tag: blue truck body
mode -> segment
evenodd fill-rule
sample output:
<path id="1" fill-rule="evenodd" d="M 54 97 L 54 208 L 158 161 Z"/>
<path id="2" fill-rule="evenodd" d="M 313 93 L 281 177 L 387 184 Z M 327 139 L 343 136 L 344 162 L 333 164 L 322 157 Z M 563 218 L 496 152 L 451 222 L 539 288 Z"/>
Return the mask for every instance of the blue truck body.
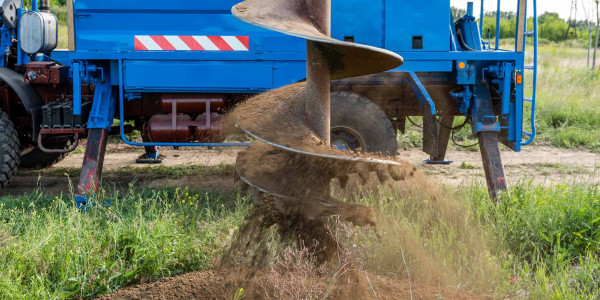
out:
<path id="1" fill-rule="evenodd" d="M 126 143 L 139 146 L 233 146 L 216 141 L 176 141 L 146 140 L 142 143 L 135 143 L 126 139 L 124 123 L 131 114 L 127 109 L 147 105 L 155 94 L 167 102 L 174 95 L 197 95 L 199 101 L 210 103 L 210 95 L 218 94 L 221 100 L 259 93 L 304 80 L 306 76 L 306 41 L 244 23 L 233 16 L 230 9 L 241 0 L 185 0 L 169 1 L 147 0 L 69 0 L 69 49 L 44 53 L 27 54 L 21 50 L 18 30 L 5 25 L 0 28 L 1 46 L 6 48 L 2 67 L 21 66 L 27 68 L 26 80 L 36 79 L 36 61 L 56 61 L 68 68 L 68 87 L 58 83 L 69 95 L 74 116 L 82 116 L 85 101 L 92 101 L 86 130 L 110 130 L 115 117 L 121 119 L 120 134 Z M 452 17 L 450 0 L 421 1 L 416 0 L 332 0 L 332 38 L 380 47 L 400 54 L 404 59 L 404 65 L 387 72 L 333 83 L 332 89 L 343 89 L 368 97 L 384 111 L 396 130 L 403 130 L 407 116 L 424 116 L 424 151 L 443 161 L 448 141 L 448 125 L 438 126 L 438 120 L 450 114 L 467 116 L 475 133 L 496 132 L 503 143 L 517 152 L 536 137 L 534 121 L 537 65 L 537 21 L 536 0 L 518 0 L 516 46 L 512 49 L 500 49 L 497 40 L 494 47 L 482 39 L 484 28 L 474 15 L 472 2 L 467 5 L 467 15 L 457 19 Z M 27 112 L 33 116 L 33 142 L 44 134 L 51 135 L 58 131 L 37 128 L 36 106 L 48 105 L 49 98 L 32 103 L 25 101 Z M 528 37 L 534 39 L 534 63 L 526 66 L 525 53 Z M 84 162 L 81 184 L 86 185 L 96 169 L 87 170 Z M 533 8 L 534 28 L 527 28 L 528 6 Z M 523 122 L 527 113 L 531 115 L 531 132 L 525 132 Z M 531 96 L 527 98 L 524 83 L 528 80 L 534 81 Z M 209 104 L 205 111 L 209 130 L 212 109 Z M 50 87 L 37 84 L 34 89 L 44 89 L 44 96 Z M 150 115 L 141 115 L 136 121 L 147 122 Z M 26 7 L 18 10 L 19 17 L 28 12 Z M 96 132 L 92 136 L 105 139 L 105 134 Z M 529 111 L 525 111 L 525 102 L 532 102 Z M 163 107 L 159 114 L 171 113 Z M 448 111 L 448 106 L 456 106 L 456 110 Z M 85 90 L 86 84 L 96 88 Z M 93 90 L 93 98 L 85 93 Z M 31 10 L 38 10 L 35 2 Z M 189 118 L 199 116 L 193 112 Z"/>
<path id="2" fill-rule="evenodd" d="M 69 53 L 70 62 L 81 62 L 83 66 L 108 63 L 112 73 L 112 85 L 121 85 L 126 97 L 132 93 L 159 92 L 239 93 L 258 93 L 303 80 L 305 76 L 306 45 L 303 40 L 249 25 L 232 16 L 230 9 L 238 0 L 208 1 L 108 1 L 78 0 L 74 2 L 75 50 Z M 441 72 L 454 74 L 456 84 L 475 85 L 475 74 L 483 69 L 508 63 L 514 72 L 523 74 L 525 70 L 524 51 L 492 49 L 481 51 L 463 51 L 457 43 L 450 8 L 450 1 L 431 1 L 424 10 L 422 1 L 386 0 L 365 1 L 361 0 L 333 0 L 332 5 L 332 37 L 342 40 L 349 40 L 387 49 L 401 54 L 405 60 L 404 65 L 389 72 Z M 135 35 L 154 36 L 247 36 L 249 40 L 249 51 L 139 51 L 135 49 Z M 515 143 L 513 149 L 519 152 L 522 141 L 523 99 L 523 87 L 517 84 L 514 99 L 504 100 L 510 121 L 501 130 L 506 130 L 510 141 Z M 462 62 L 468 65 L 464 71 L 456 67 Z M 108 126 L 111 120 L 107 117 L 103 125 Z"/>

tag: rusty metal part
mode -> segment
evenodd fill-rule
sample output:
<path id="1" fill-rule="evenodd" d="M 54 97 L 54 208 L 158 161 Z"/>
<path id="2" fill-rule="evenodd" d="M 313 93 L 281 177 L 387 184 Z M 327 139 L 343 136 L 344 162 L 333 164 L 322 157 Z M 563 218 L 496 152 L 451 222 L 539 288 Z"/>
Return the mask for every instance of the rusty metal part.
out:
<path id="1" fill-rule="evenodd" d="M 85 134 L 86 129 L 82 128 L 42 128 L 44 129 L 40 129 L 40 133 L 44 135 L 49 135 L 68 134 L 80 134 L 78 135 Z"/>
<path id="2" fill-rule="evenodd" d="M 155 115 L 148 121 L 148 132 L 150 137 L 153 142 L 175 142 L 179 143 L 190 142 L 193 136 L 193 124 L 192 118 L 188 115 Z"/>
<path id="3" fill-rule="evenodd" d="M 47 149 L 43 144 L 43 136 L 44 134 L 41 130 L 38 136 L 37 143 L 40 150 L 47 153 L 69 153 L 73 151 L 78 147 L 79 143 L 79 135 L 78 133 L 74 133 L 74 141 L 72 146 L 66 149 Z"/>
<path id="4" fill-rule="evenodd" d="M 83 164 L 78 185 L 78 195 L 87 195 L 91 193 L 95 193 L 98 189 L 100 183 L 107 143 L 108 135 L 108 131 L 104 129 L 90 129 L 88 133 L 88 137 L 86 149 L 84 156 Z"/>
<path id="5" fill-rule="evenodd" d="M 480 132 L 478 135 L 479 143 L 488 187 L 490 196 L 493 199 L 497 201 L 498 193 L 507 189 L 507 185 L 498 142 L 498 133 L 488 131 L 486 132 Z"/>
<path id="6" fill-rule="evenodd" d="M 59 65 L 55 62 L 43 61 L 37 62 L 31 62 L 25 65 L 26 69 L 25 76 L 30 84 L 53 84 L 57 85 L 59 84 L 66 83 L 68 67 Z"/>
<path id="7" fill-rule="evenodd" d="M 225 105 L 224 100 L 222 95 L 212 95 L 190 94 L 163 94 L 161 98 L 161 109 L 163 113 L 172 113 L 173 101 L 176 105 L 176 111 L 179 113 L 191 114 L 195 115 L 205 113 L 208 111 L 213 112 L 219 112 L 223 111 Z"/>
<path id="8" fill-rule="evenodd" d="M 315 42 L 328 59 L 328 65 L 331 72 L 331 78 L 336 79 L 377 73 L 398 67 L 403 63 L 402 57 L 395 53 L 384 49 L 349 42 L 345 42 L 331 38 L 327 29 L 321 26 L 324 22 L 328 10 L 322 10 L 324 0 L 247 0 L 232 7 L 233 15 L 246 22 L 258 26 Z"/>

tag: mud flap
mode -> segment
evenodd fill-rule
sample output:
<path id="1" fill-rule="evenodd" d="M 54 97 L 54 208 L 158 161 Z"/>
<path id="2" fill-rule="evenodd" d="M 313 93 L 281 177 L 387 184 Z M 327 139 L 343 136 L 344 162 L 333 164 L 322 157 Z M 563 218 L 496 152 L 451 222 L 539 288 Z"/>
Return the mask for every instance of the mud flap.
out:
<path id="1" fill-rule="evenodd" d="M 485 131 L 478 134 L 480 149 L 487 183 L 490 196 L 492 199 L 497 200 L 498 192 L 508 189 L 507 188 L 506 180 L 500 152 L 497 132 L 489 131 Z"/>

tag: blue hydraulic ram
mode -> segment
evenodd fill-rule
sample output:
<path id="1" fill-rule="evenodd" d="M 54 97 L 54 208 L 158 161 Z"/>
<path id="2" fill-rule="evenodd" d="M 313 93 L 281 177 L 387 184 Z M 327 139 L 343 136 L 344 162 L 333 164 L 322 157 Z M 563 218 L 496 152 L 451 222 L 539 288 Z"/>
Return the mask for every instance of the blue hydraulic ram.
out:
<path id="1" fill-rule="evenodd" d="M 145 160 L 158 159 L 157 147 L 210 146 L 243 146 L 248 144 L 224 143 L 220 122 L 223 114 L 252 95 L 304 80 L 306 76 L 306 44 L 304 40 L 256 27 L 240 21 L 231 14 L 231 8 L 241 0 L 187 0 L 171 1 L 67 0 L 69 50 L 56 50 L 59 22 L 49 9 L 48 1 L 41 1 L 26 9 L 20 0 L 4 0 L 0 44 L 3 49 L 0 114 L 6 114 L 20 139 L 11 146 L 21 153 L 21 167 L 48 165 L 61 158 L 75 139 L 88 137 L 88 145 L 78 189 L 79 194 L 93 193 L 99 186 L 107 135 L 118 133 L 127 144 L 146 147 Z M 498 41 L 501 1 L 497 0 L 495 46 L 483 41 L 483 33 L 489 31 L 483 24 L 484 10 L 476 19 L 472 3 L 467 4 L 467 14 L 454 19 L 449 0 L 433 1 L 426 6 L 416 0 L 332 0 L 331 35 L 335 39 L 383 48 L 400 54 L 405 62 L 401 67 L 384 73 L 333 81 L 331 85 L 331 143 L 337 147 L 393 155 L 397 153 L 396 135 L 414 115 L 423 118 L 423 149 L 429 156 L 429 163 L 446 163 L 446 148 L 456 127 L 454 117 L 464 117 L 478 138 L 491 195 L 507 187 L 497 144 L 502 143 L 517 152 L 535 138 L 534 122 L 537 67 L 537 20 L 536 0 L 518 0 L 515 49 L 502 50 Z M 0 186 L 4 188 L 16 171 L 15 162 L 0 162 L 10 166 L 0 177 Z M 526 66 L 525 53 L 528 36 L 533 36 L 534 63 Z M 524 130 L 524 102 L 531 102 L 531 133 Z M 135 129 L 141 133 L 143 142 L 132 142 L 125 137 Z M 527 8 L 533 9 L 533 31 L 527 28 Z M 525 97 L 525 80 L 533 81 L 532 97 Z M 43 149 L 55 151 L 41 157 Z M 121 124 L 113 127 L 115 117 Z M 355 105 L 346 105 L 350 97 Z"/>

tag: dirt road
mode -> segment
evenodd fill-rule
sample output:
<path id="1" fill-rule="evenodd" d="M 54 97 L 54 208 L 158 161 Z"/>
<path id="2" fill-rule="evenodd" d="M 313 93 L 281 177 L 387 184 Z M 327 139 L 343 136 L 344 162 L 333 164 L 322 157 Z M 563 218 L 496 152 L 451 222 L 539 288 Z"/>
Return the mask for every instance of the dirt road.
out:
<path id="1" fill-rule="evenodd" d="M 570 182 L 570 181 L 600 183 L 600 154 L 576 150 L 568 150 L 546 147 L 532 147 L 524 149 L 520 154 L 509 151 L 503 151 L 503 161 L 505 166 L 509 184 L 522 180 L 531 180 L 535 183 L 546 184 Z M 108 149 L 104 169 L 104 185 L 111 187 L 127 187 L 130 182 L 135 180 L 136 184 L 154 188 L 164 186 L 186 186 L 219 191 L 231 189 L 233 182 L 232 177 L 228 174 L 204 174 L 176 177 L 160 172 L 148 172 L 148 165 L 136 165 L 135 160 L 142 152 L 140 148 L 119 144 L 111 144 Z M 479 152 L 449 151 L 447 157 L 455 162 L 449 165 L 426 165 L 421 161 L 428 157 L 418 149 L 400 150 L 399 157 L 414 164 L 426 174 L 442 184 L 457 186 L 474 182 L 484 182 L 483 169 Z M 16 176 L 7 190 L 0 192 L 0 196 L 9 194 L 16 195 L 33 191 L 38 187 L 49 193 L 69 192 L 69 179 L 74 187 L 78 179 L 77 169 L 81 167 L 83 156 L 82 151 L 77 151 L 55 166 L 39 171 L 22 171 Z M 238 149 L 187 149 L 182 150 L 164 149 L 161 153 L 167 157 L 163 165 L 175 169 L 196 166 L 234 165 Z M 164 168 L 154 164 L 153 168 Z"/>

